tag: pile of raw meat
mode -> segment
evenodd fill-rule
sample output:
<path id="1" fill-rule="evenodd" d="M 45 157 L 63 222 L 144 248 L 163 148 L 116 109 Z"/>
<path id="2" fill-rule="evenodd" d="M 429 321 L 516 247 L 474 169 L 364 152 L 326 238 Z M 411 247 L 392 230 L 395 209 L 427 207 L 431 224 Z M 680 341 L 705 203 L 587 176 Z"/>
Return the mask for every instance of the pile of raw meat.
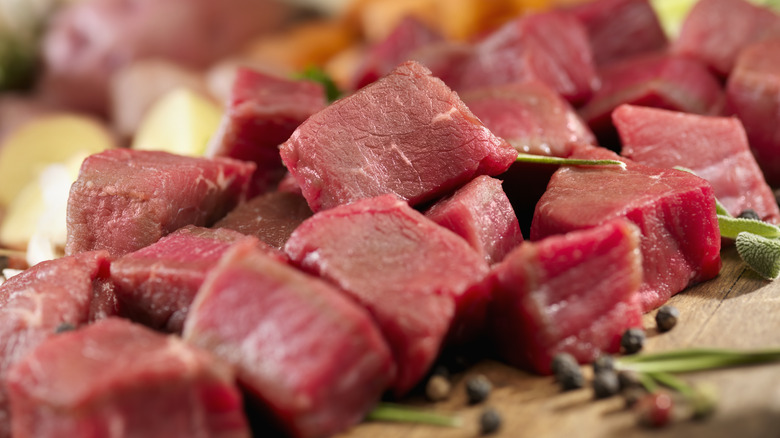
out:
<path id="1" fill-rule="evenodd" d="M 87 157 L 69 195 L 67 257 L 34 266 L 0 286 L 0 437 L 249 437 L 248 417 L 295 437 L 326 437 L 360 422 L 382 396 L 403 397 L 423 379 L 443 348 L 490 341 L 509 364 L 547 374 L 552 356 L 564 351 L 587 363 L 603 352 L 617 352 L 623 331 L 641 325 L 641 316 L 692 284 L 712 278 L 719 273 L 721 240 L 714 208 L 717 197 L 734 216 L 749 208 L 768 222 L 780 222 L 780 211 L 768 184 L 780 182 L 780 16 L 740 0 L 702 0 L 693 8 L 677 41 L 668 42 L 647 0 L 600 0 L 573 8 L 522 16 L 469 45 L 448 42 L 412 18 L 366 55 L 352 94 L 328 105 L 321 85 L 270 76 L 247 69 L 239 71 L 223 122 L 206 159 L 121 148 Z M 515 162 L 519 152 L 573 158 L 622 160 L 626 166 L 557 166 Z M 689 167 L 696 175 L 673 168 Z"/>

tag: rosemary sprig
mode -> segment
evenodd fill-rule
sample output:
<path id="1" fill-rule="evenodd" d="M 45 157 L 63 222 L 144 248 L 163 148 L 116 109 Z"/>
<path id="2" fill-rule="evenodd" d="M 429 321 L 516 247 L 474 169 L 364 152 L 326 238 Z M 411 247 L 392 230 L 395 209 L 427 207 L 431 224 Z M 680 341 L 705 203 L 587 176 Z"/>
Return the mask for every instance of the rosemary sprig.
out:
<path id="1" fill-rule="evenodd" d="M 674 373 L 700 371 L 730 367 L 750 365 L 780 361 L 780 347 L 766 350 L 746 351 L 723 349 L 687 349 L 665 352 L 622 357 L 618 359 L 616 367 L 620 369 L 627 369 L 642 373 Z"/>
<path id="2" fill-rule="evenodd" d="M 381 403 L 367 415 L 366 420 L 371 421 L 381 421 L 400 422 L 415 423 L 447 427 L 461 427 L 461 420 L 459 417 L 440 414 L 431 412 L 408 406 L 391 403 Z"/>

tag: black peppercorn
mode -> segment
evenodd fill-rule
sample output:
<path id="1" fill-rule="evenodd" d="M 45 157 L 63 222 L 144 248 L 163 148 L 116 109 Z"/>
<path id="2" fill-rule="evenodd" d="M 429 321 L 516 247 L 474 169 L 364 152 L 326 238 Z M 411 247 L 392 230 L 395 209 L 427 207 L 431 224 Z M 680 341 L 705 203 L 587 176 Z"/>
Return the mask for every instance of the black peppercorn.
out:
<path id="1" fill-rule="evenodd" d="M 637 372 L 630 370 L 619 370 L 617 375 L 621 390 L 625 390 L 635 388 L 642 388 L 643 386 L 639 375 Z"/>
<path id="2" fill-rule="evenodd" d="M 615 363 L 614 359 L 611 355 L 607 354 L 602 354 L 597 357 L 595 361 L 591 364 L 595 375 L 603 371 L 615 371 Z"/>
<path id="3" fill-rule="evenodd" d="M 756 220 L 760 221 L 761 219 L 757 212 L 754 210 L 750 209 L 746 209 L 739 213 L 738 218 Z"/>
<path id="4" fill-rule="evenodd" d="M 581 388 L 585 385 L 585 380 L 580 367 L 578 363 L 574 357 L 567 353 L 558 353 L 553 359 L 551 366 L 556 380 L 564 391 Z"/>
<path id="5" fill-rule="evenodd" d="M 633 354 L 639 352 L 643 347 L 645 339 L 645 334 L 644 330 L 637 328 L 632 328 L 625 331 L 621 338 L 621 346 L 625 354 Z"/>
<path id="6" fill-rule="evenodd" d="M 665 332 L 671 330 L 677 323 L 680 313 L 676 307 L 665 305 L 660 308 L 655 316 L 657 327 L 660 332 Z"/>
<path id="7" fill-rule="evenodd" d="M 71 331 L 76 329 L 76 328 L 73 324 L 66 322 L 64 322 L 60 324 L 55 328 L 55 333 L 59 334 L 60 333 Z"/>
<path id="8" fill-rule="evenodd" d="M 483 375 L 477 375 L 468 379 L 466 383 L 466 388 L 469 404 L 477 404 L 487 399 L 492 389 L 492 385 L 488 379 Z"/>
<path id="9" fill-rule="evenodd" d="M 480 431 L 482 435 L 492 434 L 496 432 L 500 429 L 502 421 L 501 417 L 498 411 L 493 408 L 486 408 L 482 413 L 480 417 Z"/>
<path id="10" fill-rule="evenodd" d="M 594 375 L 592 383 L 595 398 L 600 399 L 610 397 L 617 394 L 620 388 L 619 382 L 617 374 L 614 370 L 602 370 Z"/>

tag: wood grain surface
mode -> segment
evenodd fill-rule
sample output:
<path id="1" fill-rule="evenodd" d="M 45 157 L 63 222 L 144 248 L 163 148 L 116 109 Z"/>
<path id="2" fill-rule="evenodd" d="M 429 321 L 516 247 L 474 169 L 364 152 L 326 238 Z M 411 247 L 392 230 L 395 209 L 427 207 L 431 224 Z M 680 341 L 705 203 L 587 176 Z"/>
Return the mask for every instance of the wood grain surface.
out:
<path id="1" fill-rule="evenodd" d="M 501 430 L 493 436 L 508 437 L 692 437 L 725 438 L 780 437 L 780 363 L 680 375 L 687 382 L 704 382 L 716 388 L 719 403 L 715 414 L 706 420 L 680 420 L 663 429 L 651 430 L 638 427 L 636 414 L 625 408 L 622 397 L 596 401 L 590 388 L 562 393 L 550 377 L 540 377 L 512 368 L 494 360 L 484 359 L 464 372 L 453 375 L 453 394 L 447 401 L 436 403 L 427 402 L 421 395 L 413 395 L 401 402 L 426 408 L 438 412 L 459 415 L 464 426 L 457 428 L 447 428 L 424 425 L 366 422 L 341 435 L 340 438 L 371 438 L 474 437 L 479 435 L 478 416 L 486 406 L 493 406 L 502 414 L 503 422 Z M 653 352 L 688 347 L 756 348 L 780 347 L 780 281 L 768 282 L 743 265 L 734 248 L 723 250 L 723 269 L 717 278 L 690 288 L 669 301 L 682 312 L 678 326 L 667 333 L 660 334 L 655 331 L 654 312 L 644 316 L 644 324 L 649 336 L 644 351 Z M 486 402 L 476 406 L 467 406 L 464 384 L 467 376 L 483 372 L 492 382 L 495 388 Z"/>

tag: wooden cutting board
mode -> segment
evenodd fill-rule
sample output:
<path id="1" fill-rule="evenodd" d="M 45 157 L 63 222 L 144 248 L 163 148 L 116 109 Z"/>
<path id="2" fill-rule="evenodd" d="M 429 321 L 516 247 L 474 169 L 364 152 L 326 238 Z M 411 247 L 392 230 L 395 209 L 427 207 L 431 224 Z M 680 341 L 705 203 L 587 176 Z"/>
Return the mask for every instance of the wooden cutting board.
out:
<path id="1" fill-rule="evenodd" d="M 342 438 L 357 438 L 474 437 L 479 435 L 478 417 L 485 406 L 493 406 L 503 415 L 502 429 L 494 436 L 543 438 L 550 437 L 695 437 L 722 438 L 780 437 L 780 364 L 764 365 L 681 375 L 688 383 L 705 382 L 714 386 L 719 395 L 718 408 L 713 416 L 703 421 L 681 420 L 661 430 L 650 430 L 639 427 L 634 413 L 626 409 L 622 397 L 595 401 L 590 388 L 564 393 L 559 390 L 551 378 L 532 375 L 491 360 L 483 360 L 465 372 L 455 375 L 452 396 L 446 402 L 428 403 L 419 394 L 402 401 L 438 412 L 459 415 L 464 423 L 461 428 L 445 428 L 425 425 L 366 422 L 341 435 Z M 780 347 L 780 281 L 768 282 L 743 265 L 733 247 L 723 250 L 723 268 L 718 278 L 690 288 L 670 300 L 682 312 L 678 326 L 668 333 L 659 334 L 655 331 L 654 312 L 644 316 L 644 324 L 649 336 L 644 350 L 650 352 L 689 347 L 757 348 Z M 467 406 L 464 385 L 465 378 L 476 373 L 483 373 L 493 382 L 494 389 L 486 403 L 476 406 Z"/>

